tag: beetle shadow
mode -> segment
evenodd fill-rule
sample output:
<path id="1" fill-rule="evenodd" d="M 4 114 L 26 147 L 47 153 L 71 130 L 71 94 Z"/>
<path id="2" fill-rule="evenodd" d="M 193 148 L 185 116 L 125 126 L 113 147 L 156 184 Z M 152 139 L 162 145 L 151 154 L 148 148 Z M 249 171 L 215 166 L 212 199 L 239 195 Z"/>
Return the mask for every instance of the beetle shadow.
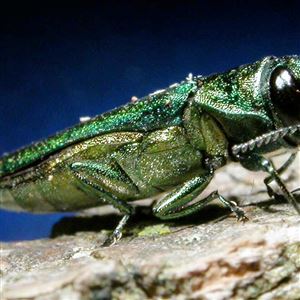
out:
<path id="1" fill-rule="evenodd" d="M 125 228 L 125 235 L 132 235 L 129 233 L 134 231 L 137 227 L 141 229 L 147 226 L 165 224 L 174 227 L 198 225 L 218 220 L 220 218 L 226 218 L 230 211 L 227 209 L 217 205 L 211 204 L 197 213 L 174 220 L 161 220 L 154 216 L 152 213 L 151 207 L 136 207 L 136 212 L 130 219 Z M 51 231 L 50 237 L 53 238 L 63 235 L 73 235 L 79 232 L 98 232 L 102 230 L 113 231 L 122 217 L 116 213 L 110 213 L 103 215 L 83 216 L 81 215 L 64 217 L 54 224 Z"/>
<path id="2" fill-rule="evenodd" d="M 271 212 L 269 213 L 276 212 L 279 210 L 275 207 L 282 204 L 289 204 L 283 195 L 276 194 L 275 198 L 271 198 L 255 203 L 250 203 L 246 205 L 248 207 L 255 206 L 265 211 L 266 212 Z M 300 192 L 299 194 L 297 193 L 293 194 L 299 206 L 300 206 Z"/>
<path id="3" fill-rule="evenodd" d="M 177 219 L 169 220 L 160 220 L 152 214 L 151 206 L 147 207 L 143 206 L 136 206 L 136 213 L 129 220 L 128 224 L 126 225 L 124 234 L 125 236 L 132 235 L 136 228 L 142 229 L 147 226 L 165 224 L 175 228 L 205 224 L 211 222 L 217 222 L 227 218 L 228 217 L 235 217 L 228 208 L 222 207 L 216 204 L 209 204 L 197 213 Z M 116 213 L 110 213 L 102 215 L 94 215 L 90 216 L 86 215 L 82 216 L 82 215 L 68 217 L 64 217 L 53 225 L 50 236 L 52 238 L 64 235 L 73 235 L 79 232 L 98 232 L 102 230 L 113 231 L 122 217 Z M 267 199 L 258 203 L 252 203 L 245 205 L 241 205 L 241 207 L 257 207 L 265 211 L 270 213 L 278 211 L 276 205 L 287 203 L 286 199 L 282 196 L 278 195 L 275 199 Z M 238 199 L 234 197 L 230 197 L 228 200 L 239 203 Z M 300 194 L 295 194 L 297 202 L 300 204 Z"/>

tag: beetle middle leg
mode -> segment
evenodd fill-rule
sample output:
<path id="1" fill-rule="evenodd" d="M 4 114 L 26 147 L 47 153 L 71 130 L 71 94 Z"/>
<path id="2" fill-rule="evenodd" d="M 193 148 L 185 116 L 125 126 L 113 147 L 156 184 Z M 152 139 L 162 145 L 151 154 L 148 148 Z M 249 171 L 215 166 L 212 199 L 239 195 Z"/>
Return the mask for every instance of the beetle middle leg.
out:
<path id="1" fill-rule="evenodd" d="M 137 193 L 138 192 L 137 188 L 122 170 L 118 165 L 101 163 L 90 161 L 73 162 L 70 167 L 76 177 L 83 183 L 94 190 L 99 196 L 103 202 L 113 205 L 117 209 L 124 214 L 123 218 L 120 221 L 110 237 L 104 242 L 103 246 L 108 246 L 113 244 L 121 238 L 122 234 L 122 230 L 129 218 L 134 212 L 134 208 L 125 201 L 118 198 L 115 194 L 119 192 Z M 115 189 L 119 189 L 113 193 L 109 191 Z"/>
<path id="2" fill-rule="evenodd" d="M 218 199 L 233 212 L 234 212 L 238 220 L 246 220 L 247 218 L 243 210 L 236 205 L 236 203 L 227 200 L 223 197 L 216 191 L 213 192 L 206 197 L 190 205 L 188 204 L 192 201 L 206 188 L 213 176 L 213 172 L 210 173 L 194 177 L 186 182 L 178 188 L 177 188 L 157 203 L 153 208 L 154 215 L 161 219 L 165 220 L 170 219 L 174 219 L 189 215 L 194 213 L 200 210 L 213 200 Z"/>

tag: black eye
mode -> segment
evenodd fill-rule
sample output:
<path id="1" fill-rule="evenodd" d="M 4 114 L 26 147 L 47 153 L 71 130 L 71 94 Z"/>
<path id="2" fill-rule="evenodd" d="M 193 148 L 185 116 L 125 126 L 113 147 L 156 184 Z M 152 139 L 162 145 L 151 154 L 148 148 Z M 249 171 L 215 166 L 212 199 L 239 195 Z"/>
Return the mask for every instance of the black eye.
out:
<path id="1" fill-rule="evenodd" d="M 284 121 L 285 125 L 290 125 L 300 120 L 300 80 L 295 78 L 290 70 L 286 68 L 282 67 L 278 67 L 271 73 L 270 88 L 271 100 L 280 118 Z"/>

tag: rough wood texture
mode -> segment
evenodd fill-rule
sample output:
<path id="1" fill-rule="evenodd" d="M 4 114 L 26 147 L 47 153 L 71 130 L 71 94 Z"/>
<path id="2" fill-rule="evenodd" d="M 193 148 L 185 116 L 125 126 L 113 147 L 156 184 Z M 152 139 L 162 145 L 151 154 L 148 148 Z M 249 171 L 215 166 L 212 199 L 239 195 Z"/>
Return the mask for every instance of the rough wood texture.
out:
<path id="1" fill-rule="evenodd" d="M 211 188 L 218 186 L 223 195 L 232 196 L 242 204 L 250 220 L 244 224 L 236 222 L 235 218 L 224 209 L 213 206 L 190 218 L 177 222 L 162 223 L 141 211 L 129 225 L 123 239 L 117 244 L 108 248 L 101 248 L 100 245 L 119 218 L 116 214 L 106 213 L 102 216 L 90 217 L 93 210 L 73 218 L 65 218 L 54 227 L 53 234 L 56 238 L 14 243 L 1 243 L 1 253 L 2 299 L 156 299 L 265 299 L 300 299 L 300 218 L 288 204 L 269 201 L 262 182 L 263 174 L 247 172 L 235 164 L 219 173 Z M 300 186 L 299 159 L 283 177 L 292 189 Z"/>

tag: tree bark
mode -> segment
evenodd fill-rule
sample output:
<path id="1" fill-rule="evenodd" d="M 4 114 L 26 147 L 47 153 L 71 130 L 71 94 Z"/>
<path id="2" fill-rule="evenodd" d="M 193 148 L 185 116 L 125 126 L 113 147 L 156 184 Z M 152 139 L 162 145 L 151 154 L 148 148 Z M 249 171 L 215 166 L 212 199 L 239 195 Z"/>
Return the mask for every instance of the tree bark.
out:
<path id="1" fill-rule="evenodd" d="M 300 299 L 300 218 L 292 207 L 283 200 L 277 202 L 269 200 L 263 183 L 264 173 L 250 173 L 237 165 L 232 165 L 220 170 L 208 190 L 214 190 L 217 186 L 221 194 L 232 200 L 239 202 L 250 220 L 244 223 L 237 222 L 234 216 L 217 204 L 213 205 L 191 217 L 170 222 L 163 222 L 152 217 L 143 207 L 129 224 L 122 239 L 115 245 L 105 248 L 100 246 L 120 218 L 116 213 L 107 211 L 103 208 L 94 209 L 74 217 L 64 218 L 54 226 L 52 238 L 37 240 L 1 244 L 1 275 L 2 299 L 71 299 L 212 299 L 216 300 L 235 299 Z M 299 158 L 282 177 L 290 190 L 300 187 Z M 278 166 L 284 160 L 281 156 Z"/>

